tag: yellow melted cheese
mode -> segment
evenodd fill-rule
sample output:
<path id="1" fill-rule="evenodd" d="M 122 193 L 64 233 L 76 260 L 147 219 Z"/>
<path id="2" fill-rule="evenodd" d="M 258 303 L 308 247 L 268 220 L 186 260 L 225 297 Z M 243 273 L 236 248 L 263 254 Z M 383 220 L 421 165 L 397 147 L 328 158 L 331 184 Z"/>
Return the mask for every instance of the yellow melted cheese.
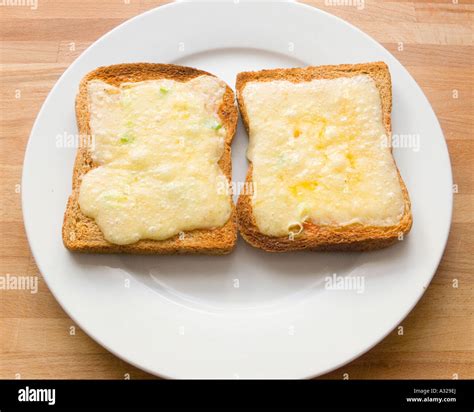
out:
<path id="1" fill-rule="evenodd" d="M 280 236 L 303 231 L 303 222 L 309 221 L 319 225 L 344 226 L 354 224 L 378 226 L 390 226 L 398 223 L 404 213 L 404 200 L 395 164 L 386 142 L 386 132 L 382 122 L 382 112 L 380 95 L 373 79 L 365 75 L 299 83 L 284 81 L 249 82 L 242 91 L 249 119 L 250 139 L 248 158 L 253 164 L 253 180 L 255 187 L 252 198 L 253 213 L 259 230 L 266 235 Z"/>
<path id="2" fill-rule="evenodd" d="M 92 158 L 99 166 L 83 176 L 80 191 L 79 202 L 82 212 L 95 220 L 108 241 L 117 244 L 130 244 L 142 239 L 163 240 L 184 231 L 220 227 L 226 223 L 231 214 L 231 200 L 226 190 L 218 190 L 228 184 L 227 179 L 217 164 L 223 152 L 226 132 L 217 114 L 226 87 L 224 83 L 215 77 L 204 75 L 183 83 L 166 79 L 121 84 L 119 88 L 95 79 L 88 83 L 91 134 L 93 139 Z"/>

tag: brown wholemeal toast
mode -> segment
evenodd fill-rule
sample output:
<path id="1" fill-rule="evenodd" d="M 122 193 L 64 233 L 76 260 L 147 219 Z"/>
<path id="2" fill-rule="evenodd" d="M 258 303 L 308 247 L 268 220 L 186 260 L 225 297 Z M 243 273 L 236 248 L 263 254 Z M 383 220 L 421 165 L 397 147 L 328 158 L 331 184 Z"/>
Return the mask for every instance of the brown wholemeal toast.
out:
<path id="1" fill-rule="evenodd" d="M 404 211 L 398 224 L 389 226 L 366 226 L 359 224 L 340 225 L 317 225 L 308 220 L 303 222 L 301 233 L 297 236 L 270 236 L 262 233 L 258 226 L 253 212 L 252 193 L 240 194 L 237 205 L 238 224 L 240 232 L 245 240 L 253 246 L 271 252 L 281 252 L 297 250 L 346 251 L 365 251 L 386 247 L 394 243 L 410 230 L 412 225 L 412 218 L 410 200 L 407 190 L 398 170 L 395 164 L 404 201 Z M 391 135 L 391 119 L 392 97 L 391 77 L 387 65 L 381 62 L 363 64 L 327 66 L 300 68 L 264 70 L 255 72 L 243 72 L 238 74 L 236 82 L 236 90 L 239 107 L 247 132 L 251 135 L 252 131 L 252 119 L 249 118 L 243 93 L 246 86 L 251 82 L 263 82 L 283 80 L 293 83 L 307 82 L 316 79 L 331 79 L 364 75 L 370 76 L 374 81 L 379 93 L 382 106 L 382 122 L 389 140 Z M 253 166 L 251 161 L 246 178 L 246 185 L 251 186 Z"/>
<path id="2" fill-rule="evenodd" d="M 229 253 L 235 245 L 237 233 L 236 216 L 233 203 L 230 218 L 223 226 L 212 229 L 198 229 L 190 231 L 162 240 L 151 240 L 143 239 L 131 244 L 121 245 L 111 243 L 106 240 L 95 220 L 84 215 L 81 211 L 78 200 L 82 177 L 97 166 L 92 159 L 90 150 L 86 145 L 78 149 L 73 172 L 72 193 L 68 201 L 63 223 L 62 234 L 64 245 L 71 251 L 91 253 L 169 254 L 184 253 L 220 254 Z M 100 67 L 86 75 L 81 81 L 76 101 L 76 114 L 79 133 L 82 137 L 91 135 L 89 122 L 90 118 L 87 85 L 89 81 L 97 79 L 114 86 L 118 86 L 123 83 L 163 79 L 185 82 L 201 75 L 213 75 L 204 71 L 188 67 L 166 64 L 138 63 L 134 64 L 122 64 Z M 218 109 L 218 115 L 226 131 L 224 152 L 218 163 L 219 166 L 229 181 L 231 180 L 231 143 L 235 133 L 238 115 L 235 105 L 233 91 L 227 86 L 223 96 L 222 103 Z"/>

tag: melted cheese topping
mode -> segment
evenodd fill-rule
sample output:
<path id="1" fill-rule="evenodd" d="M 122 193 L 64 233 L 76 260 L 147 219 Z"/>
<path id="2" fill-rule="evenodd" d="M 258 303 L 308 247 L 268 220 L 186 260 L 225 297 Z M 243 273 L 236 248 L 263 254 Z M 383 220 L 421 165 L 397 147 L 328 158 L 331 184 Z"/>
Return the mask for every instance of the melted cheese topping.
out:
<path id="1" fill-rule="evenodd" d="M 223 153 L 226 132 L 217 115 L 226 87 L 224 83 L 215 77 L 204 75 L 182 83 L 166 79 L 121 84 L 119 88 L 97 80 L 89 81 L 88 88 L 91 132 L 94 143 L 92 158 L 100 166 L 87 173 L 83 178 L 80 190 L 79 202 L 82 212 L 95 220 L 108 241 L 117 244 L 130 244 L 142 239 L 163 240 L 184 231 L 196 229 L 210 229 L 224 225 L 230 217 L 231 201 L 227 191 L 222 189 L 229 184 L 218 163 Z"/>
<path id="2" fill-rule="evenodd" d="M 394 160 L 386 143 L 386 132 L 382 122 L 382 112 L 380 95 L 373 79 L 365 75 L 297 83 L 285 81 L 250 82 L 244 87 L 243 96 L 249 120 L 250 138 L 248 157 L 253 164 L 253 180 L 255 187 L 252 199 L 253 212 L 259 231 L 270 236 L 282 236 L 303 231 L 303 222 L 309 221 L 319 225 L 344 226 L 354 224 L 377 226 L 389 226 L 398 224 L 404 212 L 404 200 Z"/>

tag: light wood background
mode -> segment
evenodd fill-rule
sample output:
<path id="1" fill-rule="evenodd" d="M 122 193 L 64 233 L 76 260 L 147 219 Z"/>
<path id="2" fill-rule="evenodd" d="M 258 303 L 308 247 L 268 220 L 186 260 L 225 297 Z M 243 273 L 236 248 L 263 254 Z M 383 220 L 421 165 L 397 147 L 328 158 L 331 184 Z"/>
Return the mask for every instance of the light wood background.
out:
<path id="1" fill-rule="evenodd" d="M 473 298 L 474 272 L 474 222 L 473 211 L 474 189 L 474 154 L 472 93 L 473 81 L 473 4 L 464 0 L 455 5 L 451 0 L 414 1 L 379 1 L 365 0 L 363 10 L 348 6 L 330 6 L 324 1 L 306 2 L 347 20 L 378 40 L 400 60 L 420 84 L 434 108 L 442 125 L 449 148 L 458 193 L 454 197 L 454 211 L 452 229 L 446 251 L 436 275 L 421 301 L 403 322 L 403 336 L 396 329 L 383 342 L 355 361 L 329 374 L 325 378 L 372 378 L 474 378 L 474 339 Z M 22 7 L 0 7 L 0 59 L 1 67 L 0 102 L 0 185 L 1 197 L 0 232 L 0 274 L 40 275 L 31 255 L 23 227 L 19 188 L 25 146 L 34 120 L 42 103 L 59 76 L 87 46 L 126 19 L 164 3 L 150 0 L 39 0 L 37 11 Z M 27 291 L 0 290 L 0 378 L 123 378 L 127 373 L 132 378 L 148 378 L 152 376 L 127 364 L 105 350 L 78 329 L 73 337 L 69 332 L 73 323 L 63 311 L 40 278 L 38 294 Z M 459 287 L 452 287 L 456 278 Z M 453 98 L 454 89 L 459 97 Z"/>

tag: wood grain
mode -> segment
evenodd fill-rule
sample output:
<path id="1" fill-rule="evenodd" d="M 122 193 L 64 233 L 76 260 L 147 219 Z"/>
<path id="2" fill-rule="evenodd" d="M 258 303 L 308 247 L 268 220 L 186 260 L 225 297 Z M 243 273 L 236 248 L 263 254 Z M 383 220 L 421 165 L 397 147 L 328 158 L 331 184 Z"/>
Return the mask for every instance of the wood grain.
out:
<path id="1" fill-rule="evenodd" d="M 365 0 L 363 9 L 349 6 L 331 6 L 329 1 L 304 1 L 306 3 L 342 17 L 378 40 L 400 60 L 420 84 L 434 108 L 444 130 L 453 166 L 454 180 L 458 190 L 454 197 L 453 225 L 445 254 L 432 283 L 416 307 L 402 323 L 403 335 L 397 329 L 372 350 L 351 363 L 325 376 L 332 379 L 443 378 L 474 378 L 474 322 L 473 318 L 474 268 L 474 228 L 473 205 L 474 198 L 473 77 L 473 19 L 474 7 L 471 2 L 460 0 L 457 5 L 448 0 L 418 1 L 377 1 Z M 31 127 L 41 105 L 51 88 L 62 73 L 82 51 L 103 34 L 125 20 L 166 2 L 147 0 L 69 0 L 39 0 L 38 10 L 21 7 L 0 7 L 0 190 L 2 202 L 0 212 L 0 275 L 10 274 L 40 276 L 29 249 L 23 226 L 19 190 L 24 152 Z M 0 378 L 126 378 L 152 378 L 152 376 L 133 367 L 115 357 L 93 341 L 77 327 L 71 335 L 73 323 L 59 306 L 40 277 L 38 293 L 0 290 Z M 453 90 L 458 90 L 458 99 L 453 98 Z"/>

